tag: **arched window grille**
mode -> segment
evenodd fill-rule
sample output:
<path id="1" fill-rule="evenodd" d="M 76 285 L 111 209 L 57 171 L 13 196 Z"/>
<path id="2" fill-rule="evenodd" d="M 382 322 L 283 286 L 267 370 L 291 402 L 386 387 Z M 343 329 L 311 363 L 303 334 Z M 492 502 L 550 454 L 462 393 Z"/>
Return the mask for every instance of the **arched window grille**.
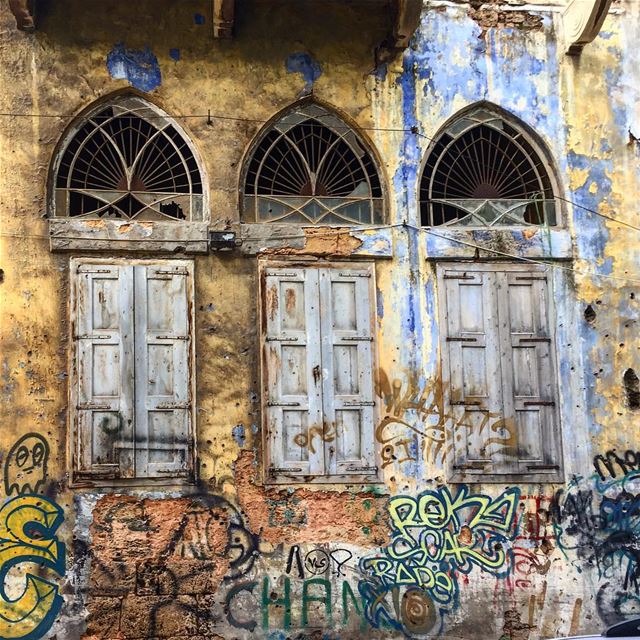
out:
<path id="1" fill-rule="evenodd" d="M 337 116 L 314 102 L 295 106 L 262 134 L 248 162 L 245 176 L 243 218 L 244 222 L 262 222 L 328 224 L 371 224 L 382 223 L 384 219 L 384 201 L 380 179 L 371 155 L 357 134 Z"/>
<path id="2" fill-rule="evenodd" d="M 459 118 L 437 137 L 427 159 L 420 184 L 421 217 L 423 226 L 451 225 L 492 227 L 501 226 L 556 225 L 556 211 L 552 183 L 544 162 L 524 130 L 517 129 L 505 119 L 487 109 L 479 108 Z"/>
<path id="3" fill-rule="evenodd" d="M 193 152 L 184 136 L 170 119 L 141 99 L 129 96 L 115 99 L 87 116 L 80 126 L 66 141 L 55 170 L 55 217 L 79 218 L 135 219 L 141 221 L 199 221 L 203 219 L 203 185 L 200 171 Z"/>

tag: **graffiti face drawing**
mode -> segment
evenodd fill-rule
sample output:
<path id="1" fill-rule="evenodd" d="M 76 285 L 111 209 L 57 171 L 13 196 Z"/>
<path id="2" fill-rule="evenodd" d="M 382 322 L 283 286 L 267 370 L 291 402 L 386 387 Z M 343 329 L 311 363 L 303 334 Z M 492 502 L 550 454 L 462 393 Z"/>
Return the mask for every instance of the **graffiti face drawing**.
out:
<path id="1" fill-rule="evenodd" d="M 49 445 L 39 434 L 29 433 L 18 440 L 13 446 L 9 452 L 5 463 L 4 472 L 5 492 L 8 497 L 14 492 L 18 495 L 26 493 L 37 493 L 41 486 L 47 481 L 47 465 L 49 454 Z"/>

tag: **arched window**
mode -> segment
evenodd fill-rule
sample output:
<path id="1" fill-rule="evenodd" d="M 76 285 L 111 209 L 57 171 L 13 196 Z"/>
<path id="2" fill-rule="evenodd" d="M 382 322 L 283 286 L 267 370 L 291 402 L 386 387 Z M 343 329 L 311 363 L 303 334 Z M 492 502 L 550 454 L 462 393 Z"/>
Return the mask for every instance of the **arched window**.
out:
<path id="1" fill-rule="evenodd" d="M 120 219 L 146 221 L 199 221 L 203 219 L 204 206 L 203 181 L 195 156 L 185 136 L 171 119 L 142 99 L 134 96 L 121 96 L 101 105 L 87 115 L 78 126 L 64 140 L 54 170 L 54 217 Z"/>
<path id="2" fill-rule="evenodd" d="M 507 118 L 483 106 L 463 114 L 437 136 L 427 158 L 420 185 L 422 226 L 454 225 L 490 227 L 500 226 L 556 225 L 556 215 L 553 188 L 549 171 L 535 142 L 523 127 L 516 126 Z"/>
<path id="3" fill-rule="evenodd" d="M 384 218 L 384 204 L 381 182 L 371 154 L 355 131 L 337 116 L 318 104 L 305 102 L 289 110 L 261 134 L 250 155 L 245 171 L 243 221 L 319 224 L 369 224 L 382 223 Z"/>

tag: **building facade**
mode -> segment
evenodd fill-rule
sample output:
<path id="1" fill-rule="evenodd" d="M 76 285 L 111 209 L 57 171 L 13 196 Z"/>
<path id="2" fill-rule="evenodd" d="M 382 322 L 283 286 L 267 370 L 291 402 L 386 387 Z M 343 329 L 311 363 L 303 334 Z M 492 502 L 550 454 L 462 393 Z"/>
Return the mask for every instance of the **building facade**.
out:
<path id="1" fill-rule="evenodd" d="M 0 520 L 0 638 L 198 638 L 445 638 L 531 640 L 594 631 L 640 611 L 640 389 L 639 385 L 640 185 L 640 5 L 637 0 L 488 4 L 441 1 L 145 0 L 138 2 L 10 1 L 0 9 L 1 256 L 3 505 Z"/>

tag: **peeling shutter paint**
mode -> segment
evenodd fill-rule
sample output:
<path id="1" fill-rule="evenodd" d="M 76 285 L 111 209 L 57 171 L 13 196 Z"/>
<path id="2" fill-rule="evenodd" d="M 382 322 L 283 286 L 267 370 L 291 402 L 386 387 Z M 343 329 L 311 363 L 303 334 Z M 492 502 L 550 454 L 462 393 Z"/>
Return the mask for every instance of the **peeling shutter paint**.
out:
<path id="1" fill-rule="evenodd" d="M 355 269 L 267 267 L 264 275 L 263 314 L 266 330 L 263 341 L 266 396 L 265 408 L 270 477 L 311 479 L 322 477 L 338 478 L 375 475 L 373 364 L 374 352 L 372 325 L 373 285 L 373 267 L 366 265 Z"/>
<path id="2" fill-rule="evenodd" d="M 545 269 L 526 265 L 485 265 L 440 265 L 438 270 L 443 296 L 441 300 L 441 320 L 444 330 L 442 345 L 445 395 L 453 418 L 449 435 L 452 445 L 451 469 L 456 479 L 492 481 L 504 480 L 506 476 L 528 474 L 532 476 L 557 477 L 560 472 L 559 428 L 556 409 L 555 356 L 549 315 L 550 301 Z"/>
<path id="3" fill-rule="evenodd" d="M 78 447 L 76 469 L 80 477 L 140 478 L 185 475 L 192 457 L 191 428 L 191 335 L 192 265 L 185 263 L 132 264 L 112 265 L 99 262 L 79 263 L 77 269 L 75 307 L 77 378 L 76 382 Z"/>

